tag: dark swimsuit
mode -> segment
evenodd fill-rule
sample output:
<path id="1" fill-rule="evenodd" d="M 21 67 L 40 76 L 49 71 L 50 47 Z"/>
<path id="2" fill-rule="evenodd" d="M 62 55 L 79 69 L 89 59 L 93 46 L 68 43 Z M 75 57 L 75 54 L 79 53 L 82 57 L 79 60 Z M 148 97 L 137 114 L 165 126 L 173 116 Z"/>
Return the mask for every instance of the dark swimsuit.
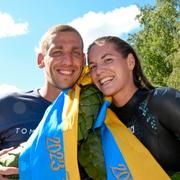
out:
<path id="1" fill-rule="evenodd" d="M 111 105 L 111 109 L 115 112 L 118 117 L 147 148 L 163 168 L 168 171 L 169 170 L 180 171 L 180 92 L 174 89 L 170 88 L 157 88 L 152 90 L 138 90 L 129 101 L 127 104 L 122 107 L 116 107 L 113 105 Z"/>

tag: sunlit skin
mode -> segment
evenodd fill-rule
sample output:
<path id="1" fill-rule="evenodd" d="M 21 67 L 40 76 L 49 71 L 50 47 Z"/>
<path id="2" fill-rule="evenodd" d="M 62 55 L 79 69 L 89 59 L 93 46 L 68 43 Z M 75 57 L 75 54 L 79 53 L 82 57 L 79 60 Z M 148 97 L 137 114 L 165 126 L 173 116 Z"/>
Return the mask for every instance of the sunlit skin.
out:
<path id="1" fill-rule="evenodd" d="M 88 59 L 89 63 L 90 71 L 93 81 L 100 91 L 104 94 L 108 96 L 112 96 L 114 104 L 119 107 L 125 105 L 135 92 L 137 89 L 133 81 L 133 69 L 135 65 L 135 61 L 133 55 L 129 54 L 127 58 L 123 58 L 121 54 L 115 48 L 112 43 L 103 43 L 98 45 L 94 45 L 91 49 L 89 53 Z"/>
<path id="2" fill-rule="evenodd" d="M 53 101 L 61 91 L 63 89 L 68 88 L 73 86 L 78 79 L 82 71 L 85 61 L 85 57 L 82 49 L 82 43 L 79 36 L 74 32 L 60 32 L 60 33 L 52 35 L 52 37 L 49 48 L 44 56 L 41 54 L 38 55 L 38 64 L 40 68 L 44 68 L 45 76 L 45 85 L 40 91 L 41 96 L 50 101 Z"/>

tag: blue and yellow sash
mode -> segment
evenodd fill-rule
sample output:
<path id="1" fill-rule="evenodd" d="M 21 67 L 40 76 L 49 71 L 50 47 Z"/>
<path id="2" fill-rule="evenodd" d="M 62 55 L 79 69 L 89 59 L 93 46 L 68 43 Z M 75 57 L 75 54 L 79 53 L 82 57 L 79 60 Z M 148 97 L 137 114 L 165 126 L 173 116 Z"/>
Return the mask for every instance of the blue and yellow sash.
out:
<path id="1" fill-rule="evenodd" d="M 26 148 L 21 155 L 19 159 L 20 180 L 43 180 L 70 179 L 74 179 L 78 180 L 80 179 L 78 167 L 77 156 L 77 125 L 78 119 L 79 97 L 80 89 L 78 85 L 74 85 L 74 89 L 69 89 L 62 91 L 58 97 L 55 101 L 47 110 L 42 120 L 37 128 L 26 144 Z"/>
<path id="2" fill-rule="evenodd" d="M 78 167 L 77 154 L 77 133 L 80 88 L 76 84 L 72 89 L 68 89 L 61 92 L 59 96 L 47 110 L 43 118 L 37 128 L 27 142 L 25 150 L 21 154 L 19 160 L 19 166 L 20 180 L 59 180 L 57 179 L 66 180 L 79 180 L 80 178 Z M 107 178 L 109 180 L 117 179 L 128 180 L 134 179 L 137 180 L 152 180 L 156 179 L 161 180 L 165 180 L 170 179 L 155 160 L 149 152 L 139 141 L 121 122 L 111 110 L 106 107 L 111 103 L 109 101 L 105 101 L 95 124 L 94 128 L 101 128 L 102 145 L 105 162 Z M 85 69 L 82 74 L 80 80 L 77 82 L 83 85 L 91 83 L 91 79 L 86 75 L 87 69 Z"/>
<path id="3" fill-rule="evenodd" d="M 38 126 L 26 143 L 24 151 L 21 154 L 19 160 L 19 168 L 20 180 L 67 180 L 79 180 L 80 178 L 78 166 L 77 154 L 78 120 L 79 102 L 80 90 L 79 83 L 83 86 L 92 83 L 91 79 L 88 72 L 88 67 L 86 66 L 81 74 L 81 76 L 78 81 L 73 88 L 64 90 L 60 93 L 56 100 L 49 106 L 44 115 L 43 118 Z"/>
<path id="4" fill-rule="evenodd" d="M 171 179 L 168 176 L 156 161 L 150 153 L 145 147 L 125 126 L 109 108 L 107 108 L 110 104 L 111 99 L 106 99 L 103 104 L 93 129 L 101 128 L 101 135 L 102 147 L 105 163 L 106 171 L 106 175 L 108 180 L 133 180 L 131 179 L 138 180 L 167 180 Z"/>

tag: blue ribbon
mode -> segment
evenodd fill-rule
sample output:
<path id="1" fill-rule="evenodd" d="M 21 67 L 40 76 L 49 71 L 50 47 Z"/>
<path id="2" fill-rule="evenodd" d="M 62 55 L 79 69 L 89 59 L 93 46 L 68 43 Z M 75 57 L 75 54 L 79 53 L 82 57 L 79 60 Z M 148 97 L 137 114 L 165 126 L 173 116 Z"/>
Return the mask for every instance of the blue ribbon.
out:
<path id="1" fill-rule="evenodd" d="M 38 127 L 27 142 L 25 151 L 20 155 L 19 162 L 20 180 L 38 180 L 42 179 L 45 180 L 66 179 L 66 172 L 64 160 L 64 150 L 63 133 L 61 129 L 62 115 L 63 108 L 65 95 L 68 93 L 68 89 L 60 93 L 58 97 L 50 107 L 46 110 L 45 114 Z"/>
<path id="2" fill-rule="evenodd" d="M 108 180 L 118 180 L 116 179 L 123 180 L 131 180 L 133 179 L 130 171 L 127 165 L 119 148 L 110 130 L 106 125 L 104 122 L 105 122 L 106 116 L 106 112 L 109 105 L 110 105 L 110 101 L 106 100 L 105 100 L 102 106 L 96 121 L 94 126 L 93 129 L 101 128 L 101 136 L 102 148 L 105 162 L 106 174 Z M 120 136 L 120 131 L 119 134 Z"/>

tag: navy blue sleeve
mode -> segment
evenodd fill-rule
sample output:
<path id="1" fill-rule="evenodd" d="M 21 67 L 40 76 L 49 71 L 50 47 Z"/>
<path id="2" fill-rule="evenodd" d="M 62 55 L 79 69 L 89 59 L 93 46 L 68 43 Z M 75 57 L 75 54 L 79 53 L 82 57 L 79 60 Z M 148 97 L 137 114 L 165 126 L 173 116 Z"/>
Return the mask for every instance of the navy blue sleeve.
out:
<path id="1" fill-rule="evenodd" d="M 39 123 L 43 116 L 45 111 L 47 108 L 51 103 L 42 98 L 37 94 L 33 91 L 32 92 L 30 91 L 31 92 L 21 93 L 12 93 L 5 96 L 1 96 L 0 99 L 0 150 L 3 149 L 11 147 L 16 147 L 21 143 L 27 140 Z"/>

